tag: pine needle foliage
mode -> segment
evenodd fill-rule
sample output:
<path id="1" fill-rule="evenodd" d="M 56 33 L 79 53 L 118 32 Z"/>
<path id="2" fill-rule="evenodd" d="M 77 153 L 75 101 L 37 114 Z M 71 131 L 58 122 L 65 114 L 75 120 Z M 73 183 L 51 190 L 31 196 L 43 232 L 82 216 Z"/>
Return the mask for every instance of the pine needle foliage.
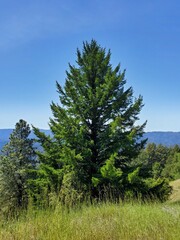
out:
<path id="1" fill-rule="evenodd" d="M 49 187 L 53 186 L 56 190 L 58 185 L 64 190 L 66 185 L 70 186 L 78 192 L 89 192 L 92 197 L 99 197 L 99 193 L 103 194 L 103 189 L 109 189 L 119 197 L 126 190 L 128 183 L 128 173 L 133 170 L 130 167 L 131 163 L 145 145 L 146 141 L 141 139 L 146 123 L 138 126 L 139 114 L 143 106 L 143 100 L 142 96 L 134 97 L 132 87 L 126 88 L 125 70 L 121 70 L 120 64 L 113 68 L 110 62 L 111 56 L 111 52 L 101 47 L 94 39 L 89 43 L 84 41 L 82 52 L 77 48 L 77 58 L 76 65 L 69 64 L 69 69 L 66 73 L 67 77 L 63 88 L 58 82 L 56 84 L 60 102 L 56 103 L 52 102 L 51 107 L 53 116 L 50 120 L 49 126 L 53 134 L 53 138 L 47 137 L 36 128 L 34 130 L 42 145 L 44 151 L 39 154 L 41 176 L 48 181 Z M 68 179 L 68 183 L 64 179 Z"/>
<path id="2" fill-rule="evenodd" d="M 31 175 L 30 171 L 35 168 L 36 161 L 36 157 L 35 150 L 33 144 L 33 139 L 28 138 L 31 131 L 30 126 L 22 119 L 16 124 L 15 128 L 10 136 L 9 141 L 4 147 L 2 151 L 2 154 L 0 158 L 0 210 L 6 213 L 10 212 L 12 213 L 19 208 L 23 208 L 27 207 L 28 201 L 28 178 L 29 180 Z"/>

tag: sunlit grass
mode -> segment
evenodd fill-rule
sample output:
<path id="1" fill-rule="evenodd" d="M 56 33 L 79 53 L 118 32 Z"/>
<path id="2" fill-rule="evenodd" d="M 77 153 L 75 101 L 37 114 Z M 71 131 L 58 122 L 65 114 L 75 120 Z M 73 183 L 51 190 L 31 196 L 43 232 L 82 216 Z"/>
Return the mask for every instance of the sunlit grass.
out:
<path id="1" fill-rule="evenodd" d="M 22 239 L 31 240 L 54 240 L 58 239 L 63 240 L 93 240 L 97 239 L 110 240 L 122 239 L 133 240 L 147 240 L 151 239 L 153 240 L 180 239 L 180 205 L 156 204 L 142 204 L 138 203 L 114 204 L 107 203 L 105 204 L 96 204 L 89 206 L 82 206 L 81 208 L 70 210 L 64 209 L 60 206 L 57 206 L 55 210 L 46 210 L 42 211 L 29 210 L 29 212 L 18 219 L 19 220 L 6 222 L 1 219 L 0 235 L 0 239 L 5 240 L 13 239 L 14 240 Z"/>
<path id="2" fill-rule="evenodd" d="M 173 188 L 173 191 L 170 197 L 170 201 L 173 202 L 180 202 L 180 179 L 178 179 L 176 180 L 171 182 L 170 184 Z"/>

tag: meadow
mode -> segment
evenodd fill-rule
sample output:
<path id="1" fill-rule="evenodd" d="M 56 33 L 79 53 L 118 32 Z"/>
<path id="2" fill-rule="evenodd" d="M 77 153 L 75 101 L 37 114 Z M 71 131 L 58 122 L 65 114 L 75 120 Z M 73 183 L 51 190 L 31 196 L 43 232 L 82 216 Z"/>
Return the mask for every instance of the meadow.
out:
<path id="1" fill-rule="evenodd" d="M 83 203 L 81 206 L 69 209 L 65 208 L 58 204 L 53 209 L 37 210 L 31 208 L 25 213 L 16 219 L 13 220 L 1 219 L 0 224 L 0 240 L 63 240 L 134 240 L 180 240 L 180 203 L 174 198 L 165 203 L 150 203 L 130 202 L 114 204 L 109 202 L 98 204 L 99 203 L 88 205 Z M 170 184 L 175 185 L 175 189 L 173 193 L 179 196 L 177 193 L 180 189 L 178 184 L 180 181 L 176 181 Z"/>

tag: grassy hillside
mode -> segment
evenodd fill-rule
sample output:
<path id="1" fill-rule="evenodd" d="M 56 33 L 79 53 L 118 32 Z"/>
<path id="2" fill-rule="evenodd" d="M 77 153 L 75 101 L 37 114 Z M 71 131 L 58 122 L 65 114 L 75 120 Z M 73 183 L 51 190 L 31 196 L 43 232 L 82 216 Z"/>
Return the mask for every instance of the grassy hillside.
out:
<path id="1" fill-rule="evenodd" d="M 136 203 L 127 203 L 113 204 L 109 203 L 89 205 L 91 206 L 83 205 L 74 209 L 65 209 L 58 205 L 52 210 L 37 210 L 29 209 L 27 213 L 15 220 L 0 219 L 0 240 L 12 240 L 10 239 L 19 240 L 100 240 L 151 240 L 157 240 L 161 239 L 166 240 L 180 240 L 180 204 L 173 204 L 173 202 L 180 202 L 180 179 L 170 183 L 173 188 L 173 192 L 170 198 L 170 203 L 163 203 L 165 204 L 155 203 L 144 204 Z"/>
<path id="2" fill-rule="evenodd" d="M 173 191 L 171 196 L 170 199 L 171 202 L 180 202 L 180 179 L 179 179 L 177 180 L 176 180 L 170 183 L 170 184 L 173 188 Z"/>
<path id="3" fill-rule="evenodd" d="M 54 211 L 34 211 L 30 210 L 27 215 L 22 216 L 18 221 L 13 222 L 9 222 L 1 220 L 0 229 L 0 240 L 8 240 L 12 239 L 17 240 L 63 240 L 129 240 L 153 240 L 159 239 L 168 240 L 179 240 L 180 232 L 180 205 L 145 204 L 146 205 L 136 204 L 107 204 L 84 206 L 80 209 L 72 210 L 71 211 L 63 210 L 59 205 Z"/>

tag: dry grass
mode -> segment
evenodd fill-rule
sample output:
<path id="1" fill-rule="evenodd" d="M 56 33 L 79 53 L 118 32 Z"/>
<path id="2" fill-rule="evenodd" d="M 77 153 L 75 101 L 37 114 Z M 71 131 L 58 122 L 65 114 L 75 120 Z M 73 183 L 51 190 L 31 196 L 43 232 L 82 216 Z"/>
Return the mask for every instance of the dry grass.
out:
<path id="1" fill-rule="evenodd" d="M 180 202 L 180 179 L 173 181 L 169 184 L 173 187 L 173 191 L 171 196 L 170 197 L 170 201 L 173 202 Z"/>

